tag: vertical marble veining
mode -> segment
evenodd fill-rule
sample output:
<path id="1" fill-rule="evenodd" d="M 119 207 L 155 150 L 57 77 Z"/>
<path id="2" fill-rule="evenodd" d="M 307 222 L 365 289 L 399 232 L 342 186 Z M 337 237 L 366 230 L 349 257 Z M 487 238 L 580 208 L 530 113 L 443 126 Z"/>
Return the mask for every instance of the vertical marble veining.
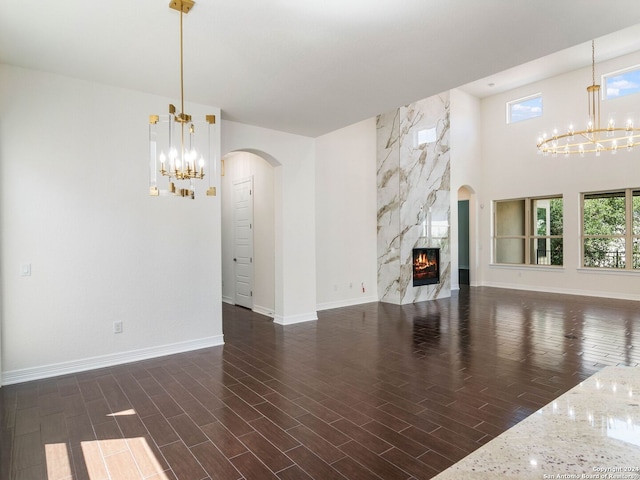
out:
<path id="1" fill-rule="evenodd" d="M 378 290 L 381 301 L 399 304 L 403 304 L 450 296 L 450 254 L 449 241 L 450 179 L 449 140 L 449 93 L 444 93 L 411 104 L 378 116 L 377 120 L 378 242 Z M 440 247 L 440 284 L 412 287 L 412 251 L 414 247 Z M 419 131 L 435 128 L 435 140 L 421 144 L 418 140 Z"/>
<path id="2" fill-rule="evenodd" d="M 380 298 L 387 302 L 399 304 L 401 299 L 399 278 L 400 264 L 400 159 L 399 152 L 400 138 L 400 113 L 398 109 L 386 114 L 379 115 L 377 119 L 377 243 L 378 269 L 378 290 Z"/>

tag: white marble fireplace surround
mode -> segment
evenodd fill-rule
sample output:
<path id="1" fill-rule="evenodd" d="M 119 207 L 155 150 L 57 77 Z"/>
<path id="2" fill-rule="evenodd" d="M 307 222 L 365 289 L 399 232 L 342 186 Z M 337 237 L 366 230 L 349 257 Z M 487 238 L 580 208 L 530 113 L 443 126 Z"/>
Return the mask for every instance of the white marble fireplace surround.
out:
<path id="1" fill-rule="evenodd" d="M 388 303 L 405 304 L 450 296 L 451 284 L 450 253 L 450 195 L 449 94 L 448 91 L 377 116 L 377 199 L 378 289 L 380 300 Z M 412 284 L 412 251 L 414 247 L 427 247 L 440 248 L 440 284 L 415 287 Z"/>

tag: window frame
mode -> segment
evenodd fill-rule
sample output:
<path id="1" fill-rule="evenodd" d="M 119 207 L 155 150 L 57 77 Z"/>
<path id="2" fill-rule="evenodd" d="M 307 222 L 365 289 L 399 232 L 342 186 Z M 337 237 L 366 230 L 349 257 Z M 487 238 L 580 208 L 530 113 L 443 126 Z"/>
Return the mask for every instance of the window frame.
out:
<path id="1" fill-rule="evenodd" d="M 564 268 L 564 254 L 562 264 L 538 263 L 538 256 L 532 253 L 538 250 L 534 246 L 541 240 L 561 239 L 564 253 L 564 195 L 560 194 L 540 196 L 493 200 L 493 224 L 492 247 L 492 264 L 497 265 L 522 266 Z M 545 200 L 551 201 L 555 199 L 562 200 L 562 235 L 543 235 L 539 234 L 534 225 L 534 217 L 537 221 L 537 211 L 534 212 L 533 206 L 536 201 Z M 524 202 L 524 231 L 522 235 L 517 234 L 499 235 L 498 233 L 501 229 L 499 228 L 498 207 L 499 203 L 516 202 L 520 201 Z M 498 246 L 499 242 L 505 240 L 522 240 L 524 251 L 523 262 L 514 263 L 502 262 L 498 262 Z"/>
<path id="2" fill-rule="evenodd" d="M 607 73 L 601 75 L 601 84 L 603 88 L 600 90 L 602 91 L 601 95 L 603 100 L 611 100 L 637 94 L 640 93 L 640 90 L 635 92 L 627 93 L 622 95 L 610 96 L 608 94 L 607 80 L 610 78 L 626 74 L 632 72 L 640 72 L 640 64 L 637 64 Z"/>
<path id="3" fill-rule="evenodd" d="M 621 272 L 623 271 L 640 272 L 640 258 L 634 259 L 634 241 L 640 244 L 640 229 L 634 234 L 634 216 L 633 201 L 634 197 L 640 197 L 640 187 L 634 188 L 623 188 L 603 191 L 589 192 L 582 192 L 580 195 L 580 268 L 596 271 L 602 271 Z M 620 192 L 624 194 L 625 204 L 625 227 L 624 234 L 599 235 L 589 234 L 585 234 L 585 197 L 594 196 L 610 197 L 619 196 Z M 585 260 L 585 241 L 588 239 L 598 239 L 600 238 L 609 239 L 613 240 L 618 239 L 624 240 L 625 249 L 624 254 L 624 268 L 614 267 L 587 266 Z M 634 260 L 637 262 L 634 268 Z"/>
<path id="4" fill-rule="evenodd" d="M 527 96 L 516 99 L 506 102 L 506 123 L 509 124 L 519 123 L 523 121 L 529 120 L 543 116 L 543 105 L 542 92 L 538 92 Z M 512 111 L 512 106 L 540 97 L 540 114 L 538 115 L 532 116 L 518 120 L 513 120 Z"/>

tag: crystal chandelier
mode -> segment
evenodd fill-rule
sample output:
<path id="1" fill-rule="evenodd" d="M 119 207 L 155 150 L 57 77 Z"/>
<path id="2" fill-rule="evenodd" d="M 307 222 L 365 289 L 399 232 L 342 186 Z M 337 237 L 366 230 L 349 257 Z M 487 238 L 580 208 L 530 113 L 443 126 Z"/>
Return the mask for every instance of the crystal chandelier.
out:
<path id="1" fill-rule="evenodd" d="M 209 187 L 205 193 L 210 196 L 216 196 L 216 188 L 210 183 L 215 175 L 211 175 L 211 168 L 215 169 L 215 156 L 213 150 L 213 130 L 215 123 L 215 115 L 205 115 L 202 121 L 194 121 L 191 115 L 184 112 L 183 39 L 183 15 L 189 12 L 196 3 L 192 0 L 171 0 L 169 7 L 180 12 L 180 79 L 181 113 L 176 113 L 175 105 L 169 104 L 169 115 L 149 115 L 150 173 L 150 196 L 173 195 L 195 199 L 195 181 L 205 179 L 205 168 L 208 168 Z"/>
<path id="2" fill-rule="evenodd" d="M 585 130 L 576 131 L 573 125 L 569 125 L 567 132 L 560 135 L 555 128 L 551 135 L 544 134 L 538 138 L 537 146 L 539 154 L 546 156 L 550 154 L 555 158 L 559 154 L 567 157 L 573 154 L 578 154 L 583 157 L 585 153 L 594 153 L 598 157 L 602 151 L 608 151 L 614 154 L 620 149 L 632 150 L 640 136 L 640 128 L 634 128 L 633 119 L 629 118 L 624 126 L 616 126 L 615 118 L 610 118 L 606 126 L 602 128 L 600 120 L 600 85 L 595 84 L 595 52 L 594 41 L 592 41 L 592 84 L 587 87 L 589 119 Z"/>

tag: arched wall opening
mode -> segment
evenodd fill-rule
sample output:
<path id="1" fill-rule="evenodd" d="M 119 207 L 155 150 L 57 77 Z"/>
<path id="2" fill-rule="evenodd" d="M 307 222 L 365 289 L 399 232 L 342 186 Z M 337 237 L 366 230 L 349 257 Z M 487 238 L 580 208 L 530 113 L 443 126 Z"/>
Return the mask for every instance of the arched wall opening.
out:
<path id="1" fill-rule="evenodd" d="M 263 152 L 248 149 L 228 153 L 222 159 L 221 195 L 222 221 L 222 298 L 224 302 L 244 306 L 258 313 L 274 317 L 277 311 L 276 298 L 276 269 L 276 239 L 281 237 L 276 234 L 276 199 L 280 193 L 277 188 L 276 173 L 280 164 L 271 156 Z M 247 210 L 247 202 L 250 202 L 248 227 L 239 223 L 238 218 L 243 218 Z M 248 252 L 250 259 L 247 263 L 241 263 L 238 253 Z M 245 288 L 251 293 L 246 299 L 244 280 L 246 273 L 250 276 L 250 285 Z M 251 236 L 250 246 L 245 245 L 245 235 Z"/>

